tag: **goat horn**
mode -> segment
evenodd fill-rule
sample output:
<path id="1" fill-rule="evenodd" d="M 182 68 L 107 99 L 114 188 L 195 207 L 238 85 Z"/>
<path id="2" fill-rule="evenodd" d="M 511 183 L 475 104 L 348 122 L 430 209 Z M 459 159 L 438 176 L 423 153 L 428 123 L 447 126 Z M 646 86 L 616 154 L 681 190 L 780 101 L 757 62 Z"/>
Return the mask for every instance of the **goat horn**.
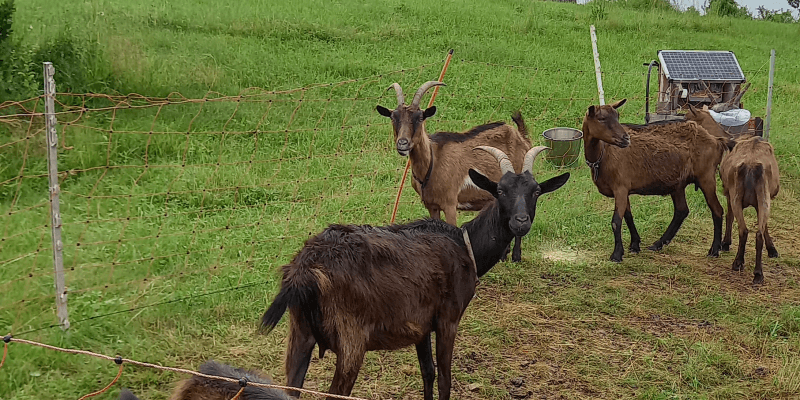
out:
<path id="1" fill-rule="evenodd" d="M 489 146 L 478 146 L 473 149 L 480 149 L 485 151 L 493 155 L 497 160 L 499 164 L 501 171 L 501 176 L 508 172 L 515 173 L 514 168 L 511 162 L 506 154 L 502 151 L 496 148 Z"/>
<path id="2" fill-rule="evenodd" d="M 444 82 L 432 81 L 428 81 L 421 86 L 417 91 L 414 96 L 411 104 L 412 108 L 414 106 L 419 107 L 419 104 L 422 99 L 423 95 L 432 87 L 437 86 L 445 86 Z"/>
<path id="3" fill-rule="evenodd" d="M 550 150 L 550 148 L 545 146 L 538 146 L 530 149 L 526 154 L 524 158 L 522 172 L 527 171 L 533 175 L 532 169 L 533 163 L 535 159 L 539 153 L 545 150 Z"/>
<path id="4" fill-rule="evenodd" d="M 401 106 L 405 104 L 405 103 L 404 97 L 402 89 L 399 84 L 399 83 L 394 82 L 389 88 L 386 89 L 388 90 L 393 88 L 396 92 L 397 96 L 398 106 Z"/>

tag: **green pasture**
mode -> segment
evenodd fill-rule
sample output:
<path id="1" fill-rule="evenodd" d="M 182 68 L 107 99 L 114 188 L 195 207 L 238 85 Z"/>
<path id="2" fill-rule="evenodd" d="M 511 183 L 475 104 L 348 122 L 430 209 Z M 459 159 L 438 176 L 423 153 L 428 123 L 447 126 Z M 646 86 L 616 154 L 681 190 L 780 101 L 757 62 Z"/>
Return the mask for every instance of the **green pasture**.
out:
<path id="1" fill-rule="evenodd" d="M 563 398 L 712 399 L 795 398 L 800 391 L 800 217 L 800 136 L 800 51 L 797 46 L 800 25 L 683 14 L 637 0 L 580 5 L 533 1 L 291 1 L 67 1 L 17 0 L 13 28 L 18 45 L 53 62 L 56 70 L 63 245 L 71 329 L 62 332 L 55 314 L 43 119 L 23 115 L 44 110 L 39 98 L 0 105 L 0 331 L 25 339 L 176 367 L 195 368 L 209 357 L 240 367 L 262 369 L 282 384 L 286 322 L 266 337 L 256 332 L 259 318 L 277 292 L 281 266 L 290 260 L 307 238 L 332 223 L 388 224 L 406 161 L 395 153 L 388 120 L 376 113 L 374 105 L 397 106 L 391 83 L 400 82 L 409 98 L 421 83 L 438 78 L 449 48 L 455 53 L 435 102 L 438 112 L 427 124 L 428 131 L 459 131 L 487 121 L 509 120 L 513 110 L 522 110 L 535 144 L 542 144 L 541 131 L 558 125 L 579 128 L 587 106 L 598 103 L 588 26 L 596 25 L 606 100 L 629 99 L 620 111 L 623 122 L 644 122 L 646 67 L 660 49 L 732 50 L 752 85 L 743 102 L 755 116 L 766 116 L 770 48 L 777 52 L 771 137 L 781 168 L 781 194 L 774 200 L 770 229 L 782 258 L 764 260 L 765 286 L 751 287 L 755 238 L 750 239 L 744 273 L 730 271 L 733 253 L 706 259 L 712 233 L 710 213 L 700 192 L 687 191 L 691 213 L 673 242 L 660 253 L 626 254 L 622 264 L 607 261 L 614 244 L 610 224 L 613 202 L 597 193 L 582 159 L 567 169 L 572 175 L 565 187 L 540 199 L 535 223 L 523 243 L 523 263 L 500 263 L 483 278 L 461 324 L 454 359 L 454 398 Z M 118 370 L 111 362 L 12 343 L 0 374 L 0 399 L 76 398 L 107 385 Z M 421 398 L 421 380 L 414 350 L 369 353 L 352 395 L 374 399 Z M 180 375 L 127 365 L 118 384 L 99 398 L 115 399 L 120 387 L 129 387 L 143 399 L 166 399 Z M 631 207 L 645 246 L 659 237 L 673 215 L 668 198 L 633 196 Z M 332 376 L 335 355 L 313 360 L 305 387 L 326 390 Z M 405 187 L 398 211 L 399 223 L 428 215 L 412 188 Z M 541 159 L 534 166 L 535 176 L 543 180 L 561 172 Z M 460 223 L 476 214 L 460 213 Z"/>

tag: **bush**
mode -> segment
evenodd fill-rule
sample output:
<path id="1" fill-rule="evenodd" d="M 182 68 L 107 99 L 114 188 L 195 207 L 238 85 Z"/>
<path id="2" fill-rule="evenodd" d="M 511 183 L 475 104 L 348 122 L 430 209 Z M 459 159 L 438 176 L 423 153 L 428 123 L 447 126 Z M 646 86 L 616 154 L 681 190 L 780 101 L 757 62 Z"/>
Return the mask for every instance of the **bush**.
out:
<path id="1" fill-rule="evenodd" d="M 753 18 L 746 7 L 740 6 L 733 0 L 711 0 L 707 9 L 707 14 L 720 16 L 723 17 L 746 18 Z"/>
<path id="2" fill-rule="evenodd" d="M 14 0 L 7 0 L 0 4 L 0 102 L 11 100 L 17 100 L 29 97 L 36 92 L 36 75 L 31 73 L 28 63 L 30 59 L 30 52 L 23 48 L 12 36 L 13 15 L 15 11 Z"/>

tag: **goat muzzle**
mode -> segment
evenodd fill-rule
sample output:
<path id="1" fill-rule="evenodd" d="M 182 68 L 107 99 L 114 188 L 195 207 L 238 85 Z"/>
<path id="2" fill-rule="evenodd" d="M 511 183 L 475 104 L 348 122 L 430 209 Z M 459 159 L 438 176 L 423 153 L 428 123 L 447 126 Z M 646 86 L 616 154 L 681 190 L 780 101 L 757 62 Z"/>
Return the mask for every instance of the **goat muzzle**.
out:
<path id="1" fill-rule="evenodd" d="M 402 156 L 408 156 L 408 155 L 413 147 L 413 143 L 408 140 L 408 139 L 403 138 L 396 140 L 396 149 L 398 153 Z"/>

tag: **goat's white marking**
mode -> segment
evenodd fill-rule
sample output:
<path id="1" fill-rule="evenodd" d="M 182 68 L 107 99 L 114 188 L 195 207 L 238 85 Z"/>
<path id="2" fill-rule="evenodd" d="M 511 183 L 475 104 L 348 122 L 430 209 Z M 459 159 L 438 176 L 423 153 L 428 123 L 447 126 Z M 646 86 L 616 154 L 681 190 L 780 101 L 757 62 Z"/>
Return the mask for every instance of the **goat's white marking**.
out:
<path id="1" fill-rule="evenodd" d="M 458 203 L 458 208 L 461 209 L 470 209 L 473 207 L 471 203 Z"/>
<path id="2" fill-rule="evenodd" d="M 468 175 L 467 175 L 462 183 L 460 187 L 460 191 L 464 191 L 464 190 L 468 189 L 483 190 L 477 186 L 471 179 Z M 478 172 L 482 174 L 483 173 L 477 170 L 475 171 Z"/>

